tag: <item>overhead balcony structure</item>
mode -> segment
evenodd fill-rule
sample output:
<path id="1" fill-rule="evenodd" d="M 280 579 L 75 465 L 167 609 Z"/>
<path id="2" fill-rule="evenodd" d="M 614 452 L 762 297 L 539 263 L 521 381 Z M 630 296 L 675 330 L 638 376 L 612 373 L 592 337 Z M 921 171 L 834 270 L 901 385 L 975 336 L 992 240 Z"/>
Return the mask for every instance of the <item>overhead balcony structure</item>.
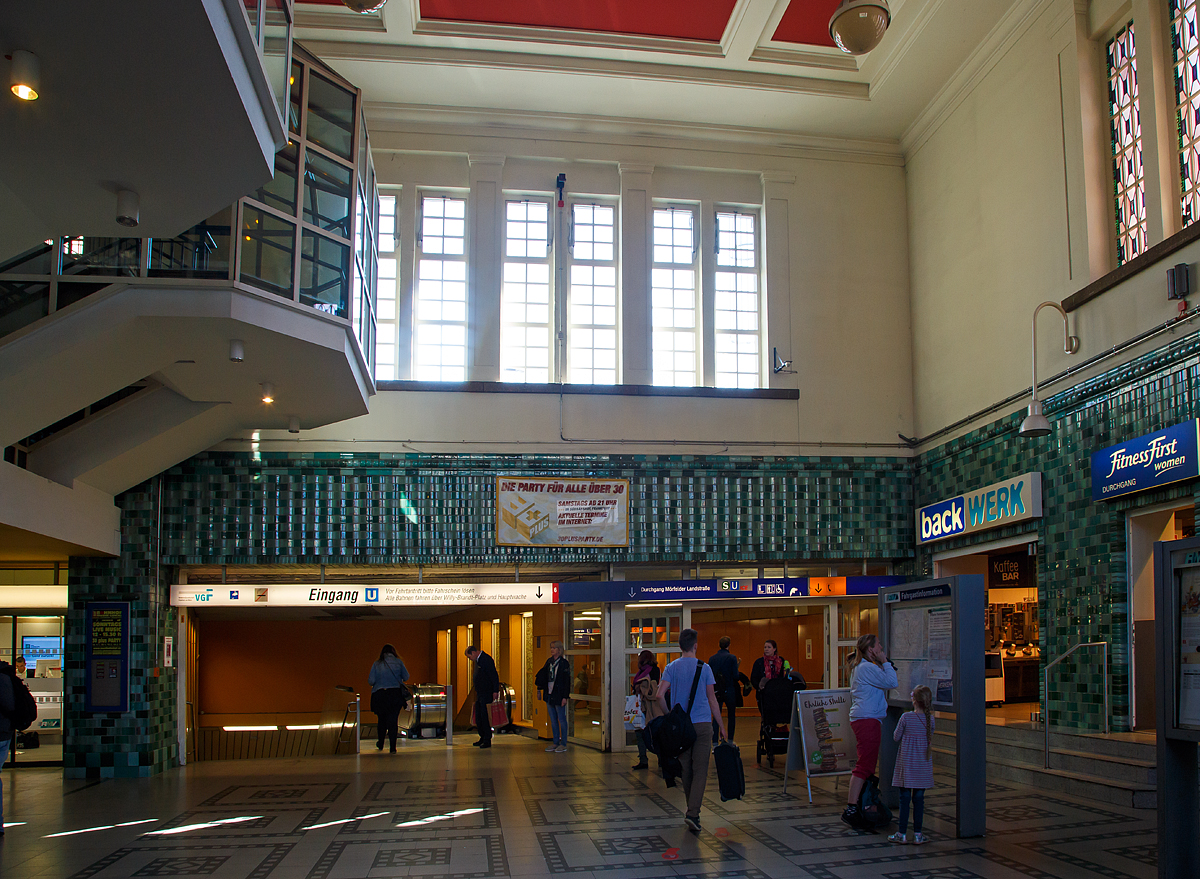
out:
<path id="1" fill-rule="evenodd" d="M 128 0 L 120 3 L 7 3 L 0 6 L 0 34 L 4 35 L 0 68 L 7 84 L 13 59 L 34 58 L 39 80 L 36 100 L 19 100 L 6 93 L 0 107 L 0 262 L 49 239 L 64 235 L 115 236 L 128 233 L 117 220 L 118 191 L 136 193 L 140 203 L 138 235 L 172 238 L 270 179 L 276 151 L 284 146 L 294 0 L 173 0 L 169 3 Z"/>
<path id="2" fill-rule="evenodd" d="M 0 442 L 7 463 L 0 464 L 0 558 L 14 537 L 3 532 L 30 520 L 4 498 L 45 491 L 56 509 L 67 503 L 63 490 L 111 497 L 244 429 L 309 429 L 364 414 L 373 386 L 378 197 L 359 91 L 297 45 L 289 64 L 288 141 L 275 157 L 274 176 L 259 188 L 179 235 L 165 237 L 62 236 L 50 239 L 0 264 Z M 56 535 L 77 549 L 91 545 L 75 534 Z M 263 385 L 272 387 L 272 403 L 263 403 Z"/>

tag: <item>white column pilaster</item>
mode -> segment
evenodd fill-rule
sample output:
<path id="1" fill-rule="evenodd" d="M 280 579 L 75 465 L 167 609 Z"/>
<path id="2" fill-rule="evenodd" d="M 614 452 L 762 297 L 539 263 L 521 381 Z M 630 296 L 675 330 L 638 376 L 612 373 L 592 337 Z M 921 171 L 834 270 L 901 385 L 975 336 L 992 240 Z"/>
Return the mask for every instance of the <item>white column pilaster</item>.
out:
<path id="1" fill-rule="evenodd" d="M 760 320 L 764 330 L 761 336 L 765 350 L 761 359 L 767 380 L 765 387 L 795 387 L 792 375 L 776 375 L 773 370 L 773 350 L 777 348 L 783 360 L 793 360 L 793 369 L 799 369 L 799 351 L 793 351 L 795 335 L 792 330 L 791 311 L 792 281 L 792 263 L 790 202 L 794 199 L 796 175 L 770 171 L 762 173 L 763 201 L 762 244 L 763 285 Z"/>
<path id="2" fill-rule="evenodd" d="M 500 376 L 500 318 L 503 228 L 503 170 L 505 157 L 494 155 L 470 155 L 470 193 L 468 201 L 468 290 L 467 377 L 469 381 L 498 381 Z"/>
<path id="3" fill-rule="evenodd" d="M 652 317 L 650 292 L 652 215 L 651 190 L 652 165 L 621 163 L 619 167 L 621 182 L 620 210 L 621 314 L 621 373 L 617 380 L 624 384 L 648 385 L 653 383 L 652 362 Z"/>

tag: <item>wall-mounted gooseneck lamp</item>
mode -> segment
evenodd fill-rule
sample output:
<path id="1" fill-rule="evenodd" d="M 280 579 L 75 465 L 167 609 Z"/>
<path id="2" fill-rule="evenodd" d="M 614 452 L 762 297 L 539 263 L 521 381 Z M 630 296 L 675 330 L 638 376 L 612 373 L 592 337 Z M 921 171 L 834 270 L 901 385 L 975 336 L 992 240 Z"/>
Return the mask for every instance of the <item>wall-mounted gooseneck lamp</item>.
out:
<path id="1" fill-rule="evenodd" d="M 1026 437 L 1042 437 L 1050 434 L 1052 429 L 1048 420 L 1043 413 L 1042 404 L 1038 397 L 1037 360 L 1037 317 L 1042 308 L 1050 307 L 1058 311 L 1064 321 L 1064 353 L 1073 354 L 1078 352 L 1080 343 L 1078 337 L 1070 334 L 1068 315 L 1058 303 L 1051 301 L 1045 301 L 1036 306 L 1032 322 L 1032 397 L 1028 410 L 1028 414 L 1019 428 L 1019 435 Z"/>

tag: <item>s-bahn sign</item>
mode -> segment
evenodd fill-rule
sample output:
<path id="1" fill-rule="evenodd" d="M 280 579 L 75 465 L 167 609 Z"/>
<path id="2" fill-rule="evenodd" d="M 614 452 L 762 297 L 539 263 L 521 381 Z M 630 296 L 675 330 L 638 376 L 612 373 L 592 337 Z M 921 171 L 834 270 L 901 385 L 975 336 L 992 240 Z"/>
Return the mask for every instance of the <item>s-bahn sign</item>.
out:
<path id="1" fill-rule="evenodd" d="M 1104 449 L 1091 454 L 1092 500 L 1104 500 L 1193 478 L 1200 476 L 1200 420 L 1193 420 Z"/>
<path id="2" fill-rule="evenodd" d="M 1042 489 L 1040 472 L 1027 473 L 920 508 L 917 512 L 917 532 L 918 544 L 924 544 L 947 538 L 1000 527 L 1042 516 Z"/>

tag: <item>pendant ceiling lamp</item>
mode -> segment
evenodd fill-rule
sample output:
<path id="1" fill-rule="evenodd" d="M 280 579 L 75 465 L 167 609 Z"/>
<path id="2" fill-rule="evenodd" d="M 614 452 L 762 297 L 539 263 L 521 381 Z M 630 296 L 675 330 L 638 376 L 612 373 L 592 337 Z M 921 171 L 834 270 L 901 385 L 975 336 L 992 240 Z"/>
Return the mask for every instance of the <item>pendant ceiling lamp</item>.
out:
<path id="1" fill-rule="evenodd" d="M 342 0 L 343 4 L 348 8 L 357 13 L 371 13 L 380 10 L 385 4 L 387 0 Z"/>
<path id="2" fill-rule="evenodd" d="M 831 17 L 829 24 L 830 35 L 841 50 L 849 55 L 862 55 L 868 53 L 880 43 L 890 23 L 890 11 L 887 0 L 842 0 Z"/>

